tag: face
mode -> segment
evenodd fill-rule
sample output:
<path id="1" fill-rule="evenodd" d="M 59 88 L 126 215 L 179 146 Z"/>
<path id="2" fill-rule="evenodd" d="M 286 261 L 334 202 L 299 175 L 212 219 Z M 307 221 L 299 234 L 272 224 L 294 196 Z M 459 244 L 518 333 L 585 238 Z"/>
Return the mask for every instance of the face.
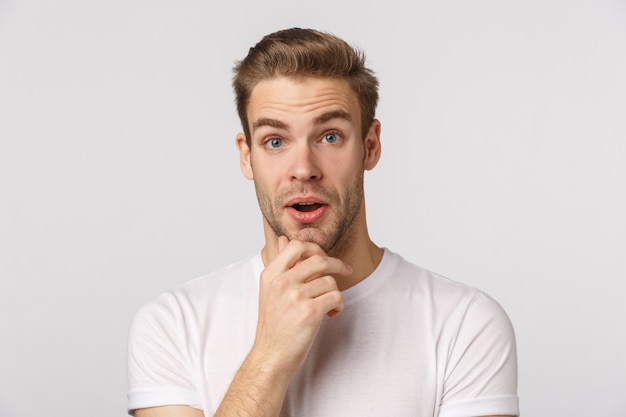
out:
<path id="1" fill-rule="evenodd" d="M 240 152 L 242 169 L 246 177 L 254 180 L 258 200 L 263 215 L 266 240 L 273 240 L 282 235 L 292 239 L 314 242 L 330 253 L 344 251 L 365 229 L 363 182 L 364 170 L 373 168 L 379 157 L 379 124 L 375 120 L 364 141 L 360 128 L 360 107 L 356 96 L 345 80 L 308 78 L 278 78 L 261 82 L 253 89 L 247 111 L 251 135 L 249 147 L 243 134 L 238 135 L 237 142 Z"/>

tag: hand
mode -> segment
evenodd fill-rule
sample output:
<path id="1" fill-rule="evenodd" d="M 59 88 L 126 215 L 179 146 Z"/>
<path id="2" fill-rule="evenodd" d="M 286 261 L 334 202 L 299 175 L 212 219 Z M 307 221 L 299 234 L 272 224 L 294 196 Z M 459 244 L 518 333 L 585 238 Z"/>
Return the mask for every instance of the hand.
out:
<path id="1" fill-rule="evenodd" d="M 338 259 L 327 256 L 317 244 L 294 240 L 290 242 L 282 235 L 278 240 L 279 250 L 278 256 L 262 271 L 260 282 L 259 317 L 255 342 L 251 353 L 265 366 L 271 366 L 274 371 L 282 371 L 292 374 L 303 363 L 318 332 L 324 316 L 334 317 L 342 311 L 343 299 L 333 275 L 349 276 L 352 272 L 351 267 Z"/>

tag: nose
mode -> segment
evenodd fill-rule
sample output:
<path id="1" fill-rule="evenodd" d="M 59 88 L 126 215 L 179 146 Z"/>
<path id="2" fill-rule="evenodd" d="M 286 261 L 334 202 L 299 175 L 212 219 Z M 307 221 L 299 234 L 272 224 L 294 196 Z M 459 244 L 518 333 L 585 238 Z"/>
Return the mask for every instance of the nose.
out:
<path id="1" fill-rule="evenodd" d="M 314 149 L 311 149 L 311 146 L 307 144 L 301 144 L 294 147 L 293 152 L 289 175 L 290 175 L 291 179 L 304 182 L 306 181 L 317 180 L 321 178 L 321 172 Z"/>

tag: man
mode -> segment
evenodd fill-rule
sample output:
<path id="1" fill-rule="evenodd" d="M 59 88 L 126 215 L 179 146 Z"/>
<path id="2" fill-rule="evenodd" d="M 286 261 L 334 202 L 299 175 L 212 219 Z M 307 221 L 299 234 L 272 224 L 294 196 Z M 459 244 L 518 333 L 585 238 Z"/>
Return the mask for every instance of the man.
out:
<path id="1" fill-rule="evenodd" d="M 494 300 L 477 290 L 449 280 L 413 265 L 389 250 L 378 247 L 368 238 L 363 187 L 363 171 L 375 168 L 380 156 L 380 122 L 374 118 L 379 86 L 373 73 L 364 66 L 364 55 L 331 34 L 294 28 L 265 36 L 235 68 L 234 87 L 243 130 L 236 138 L 242 172 L 254 182 L 263 218 L 265 245 L 261 252 L 161 295 L 138 312 L 131 329 L 129 347 L 129 410 L 139 417 L 184 416 L 393 416 L 438 417 L 518 415 L 516 355 L 513 330 L 507 316 Z"/>

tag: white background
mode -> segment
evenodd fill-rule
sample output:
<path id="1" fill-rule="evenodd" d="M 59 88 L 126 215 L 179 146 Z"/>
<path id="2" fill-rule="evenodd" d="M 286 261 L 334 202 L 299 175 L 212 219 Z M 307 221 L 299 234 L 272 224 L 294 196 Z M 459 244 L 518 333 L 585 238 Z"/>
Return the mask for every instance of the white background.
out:
<path id="1" fill-rule="evenodd" d="M 495 297 L 509 313 L 518 337 L 521 411 L 524 416 L 626 416 L 626 11 L 625 1 L 353 1 L 323 0 L 303 3 L 284 0 L 219 2 L 192 0 L 26 1 L 0 0 L 0 416 L 124 416 L 126 399 L 125 354 L 128 324 L 137 309 L 160 292 L 261 249 L 261 222 L 252 184 L 241 176 L 234 139 L 239 129 L 230 86 L 231 68 L 263 34 L 293 25 L 328 30 L 363 48 L 382 83 L 378 115 L 383 125 L 383 156 L 379 166 L 365 177 L 370 232 L 375 241 L 438 273 L 478 287 Z"/>

